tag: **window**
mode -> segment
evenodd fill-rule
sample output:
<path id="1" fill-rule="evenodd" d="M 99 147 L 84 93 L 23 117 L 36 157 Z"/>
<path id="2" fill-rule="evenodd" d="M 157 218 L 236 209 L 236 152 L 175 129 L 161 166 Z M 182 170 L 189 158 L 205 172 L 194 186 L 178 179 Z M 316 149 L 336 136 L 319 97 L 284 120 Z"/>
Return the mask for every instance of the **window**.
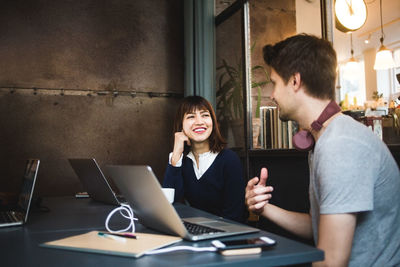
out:
<path id="1" fill-rule="evenodd" d="M 393 88 L 393 93 L 399 95 L 400 95 L 400 48 L 394 50 L 393 56 L 394 55 L 395 66 L 396 66 L 393 70 L 392 74 Z"/>
<path id="2" fill-rule="evenodd" d="M 358 62 L 344 63 L 339 66 L 339 83 L 341 88 L 340 93 L 340 101 L 344 101 L 347 94 L 348 105 L 348 109 L 355 106 L 363 106 L 366 99 L 365 75 L 364 70 L 364 60 L 359 60 Z"/>
<path id="3" fill-rule="evenodd" d="M 377 71 L 377 86 L 378 92 L 383 94 L 384 99 L 389 102 L 391 100 L 395 99 L 400 96 L 400 81 L 399 83 L 400 77 L 398 79 L 397 76 L 400 76 L 400 48 L 394 50 L 393 54 L 395 62 L 396 67 L 391 69 L 385 70 L 381 70 Z"/>

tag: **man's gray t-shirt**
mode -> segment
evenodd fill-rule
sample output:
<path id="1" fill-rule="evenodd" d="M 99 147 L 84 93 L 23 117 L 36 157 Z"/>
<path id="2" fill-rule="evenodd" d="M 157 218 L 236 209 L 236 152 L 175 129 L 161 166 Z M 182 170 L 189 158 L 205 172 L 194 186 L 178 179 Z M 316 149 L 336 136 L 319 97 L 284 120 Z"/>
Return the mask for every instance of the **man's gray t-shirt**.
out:
<path id="1" fill-rule="evenodd" d="M 332 120 L 316 143 L 314 151 L 309 153 L 310 179 L 310 185 L 309 189 L 313 231 L 316 245 L 318 241 L 318 227 L 320 214 L 357 213 L 357 220 L 349 266 L 400 266 L 400 175 L 398 167 L 386 145 L 368 128 L 346 115 L 340 115 Z"/>

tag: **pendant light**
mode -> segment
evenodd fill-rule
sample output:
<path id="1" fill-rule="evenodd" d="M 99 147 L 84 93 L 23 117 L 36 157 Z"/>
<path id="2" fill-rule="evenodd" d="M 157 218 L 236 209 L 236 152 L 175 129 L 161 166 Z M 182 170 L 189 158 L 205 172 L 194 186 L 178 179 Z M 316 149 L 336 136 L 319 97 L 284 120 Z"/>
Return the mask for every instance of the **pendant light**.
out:
<path id="1" fill-rule="evenodd" d="M 395 65 L 392 54 L 392 51 L 387 48 L 383 45 L 384 37 L 383 29 L 382 16 L 382 0 L 380 0 L 380 12 L 381 32 L 381 37 L 380 39 L 381 45 L 376 55 L 376 57 L 374 67 L 375 70 L 382 70 L 386 69 L 393 68 Z"/>
<path id="2" fill-rule="evenodd" d="M 350 59 L 346 62 L 346 68 L 354 69 L 357 68 L 358 61 L 354 58 L 353 42 L 352 39 L 352 33 L 350 33 L 351 45 L 351 55 Z"/>

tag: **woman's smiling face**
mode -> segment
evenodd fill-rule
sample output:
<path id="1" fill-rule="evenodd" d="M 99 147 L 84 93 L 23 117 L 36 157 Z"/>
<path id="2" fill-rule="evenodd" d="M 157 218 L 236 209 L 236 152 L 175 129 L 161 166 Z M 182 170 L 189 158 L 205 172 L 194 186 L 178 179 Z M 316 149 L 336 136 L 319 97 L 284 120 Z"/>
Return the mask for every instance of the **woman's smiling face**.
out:
<path id="1" fill-rule="evenodd" d="M 207 141 L 212 132 L 213 128 L 213 124 L 211 116 L 209 111 L 205 109 L 201 110 L 197 109 L 193 112 L 185 113 L 182 124 L 183 131 L 188 137 L 191 141 L 197 143 L 201 143 Z"/>

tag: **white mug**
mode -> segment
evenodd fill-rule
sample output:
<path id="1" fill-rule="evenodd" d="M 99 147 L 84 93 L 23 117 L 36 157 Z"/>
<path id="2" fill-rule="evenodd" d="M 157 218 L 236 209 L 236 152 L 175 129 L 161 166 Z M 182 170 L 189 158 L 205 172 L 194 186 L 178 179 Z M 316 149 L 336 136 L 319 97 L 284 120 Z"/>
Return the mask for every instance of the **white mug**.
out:
<path id="1" fill-rule="evenodd" d="M 162 190 L 164 194 L 170 203 L 173 203 L 174 201 L 174 197 L 175 189 L 173 188 L 162 188 Z"/>

